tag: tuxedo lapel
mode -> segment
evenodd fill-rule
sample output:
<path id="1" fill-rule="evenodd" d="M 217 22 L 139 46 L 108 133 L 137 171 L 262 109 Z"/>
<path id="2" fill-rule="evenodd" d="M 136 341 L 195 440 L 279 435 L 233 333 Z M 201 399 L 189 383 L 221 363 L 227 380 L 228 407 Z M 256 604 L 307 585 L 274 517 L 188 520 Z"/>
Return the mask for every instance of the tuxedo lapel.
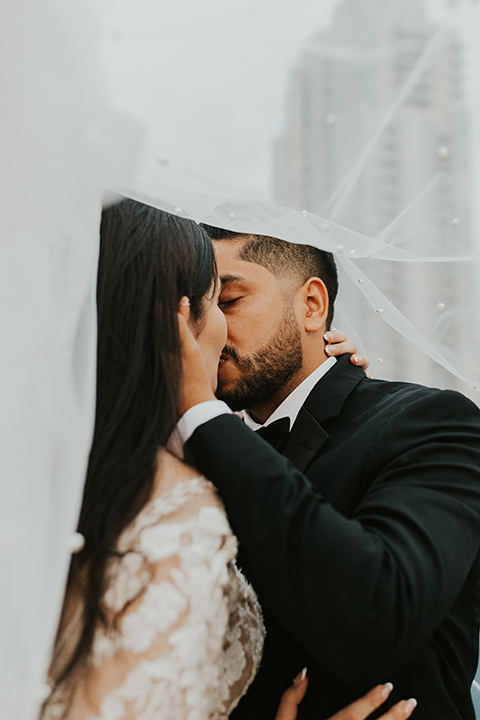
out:
<path id="1" fill-rule="evenodd" d="M 286 457 L 302 472 L 304 471 L 328 439 L 328 435 L 325 431 L 305 407 L 302 407 L 294 424 L 282 453 Z"/>
<path id="2" fill-rule="evenodd" d="M 350 362 L 350 355 L 342 355 L 337 362 L 317 384 L 312 390 L 303 406 L 314 416 L 318 423 L 322 424 L 328 420 L 339 415 L 347 398 L 361 381 L 369 382 L 364 371 Z"/>
<path id="3" fill-rule="evenodd" d="M 286 457 L 303 473 L 327 441 L 329 436 L 322 424 L 339 414 L 348 396 L 360 382 L 366 378 L 362 369 L 354 366 L 349 360 L 350 355 L 345 355 L 323 376 L 312 390 L 300 411 L 290 433 L 282 454 Z"/>

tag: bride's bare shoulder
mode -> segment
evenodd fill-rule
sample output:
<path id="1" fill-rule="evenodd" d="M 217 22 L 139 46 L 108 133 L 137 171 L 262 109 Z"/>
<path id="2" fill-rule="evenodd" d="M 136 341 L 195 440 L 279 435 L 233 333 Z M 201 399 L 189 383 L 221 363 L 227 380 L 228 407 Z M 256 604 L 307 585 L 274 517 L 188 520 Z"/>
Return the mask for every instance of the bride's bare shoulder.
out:
<path id="1" fill-rule="evenodd" d="M 166 492 L 180 483 L 197 478 L 202 477 L 201 473 L 173 455 L 167 450 L 162 448 L 158 453 L 157 458 L 157 464 L 154 483 L 154 492 L 160 494 Z M 212 487 L 212 493 L 214 493 L 213 486 Z"/>
<path id="2" fill-rule="evenodd" d="M 177 500 L 181 499 L 180 505 L 182 509 L 179 516 L 179 509 L 174 510 L 177 521 L 181 515 L 186 517 L 196 513 L 204 506 L 215 507 L 224 514 L 225 510 L 214 486 L 195 469 L 173 455 L 165 449 L 161 449 L 157 457 L 157 465 L 152 495 L 152 499 L 159 498 L 172 498 L 172 494 Z M 188 481 L 193 481 L 191 485 Z"/>

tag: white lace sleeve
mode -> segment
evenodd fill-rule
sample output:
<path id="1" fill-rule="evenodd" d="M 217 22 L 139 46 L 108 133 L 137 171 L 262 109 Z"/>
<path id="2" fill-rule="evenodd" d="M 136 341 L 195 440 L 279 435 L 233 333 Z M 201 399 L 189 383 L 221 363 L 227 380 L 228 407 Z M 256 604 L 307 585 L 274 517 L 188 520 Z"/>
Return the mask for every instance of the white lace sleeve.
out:
<path id="1" fill-rule="evenodd" d="M 210 484 L 200 478 L 181 483 L 167 493 L 151 501 L 122 536 L 118 546 L 119 556 L 112 561 L 108 569 L 108 590 L 104 597 L 108 618 L 120 613 L 116 629 L 96 631 L 91 659 L 75 688 L 67 716 L 77 720 L 99 718 L 103 720 L 200 720 L 225 717 L 232 706 L 231 690 L 243 674 L 248 682 L 256 668 L 255 652 L 260 652 L 262 639 L 259 635 L 256 649 L 249 636 L 247 654 L 245 639 L 237 632 L 242 656 L 229 680 L 225 682 L 226 639 L 232 616 L 238 616 L 238 592 L 232 594 L 232 585 L 239 580 L 233 563 L 237 546 L 225 514 Z"/>

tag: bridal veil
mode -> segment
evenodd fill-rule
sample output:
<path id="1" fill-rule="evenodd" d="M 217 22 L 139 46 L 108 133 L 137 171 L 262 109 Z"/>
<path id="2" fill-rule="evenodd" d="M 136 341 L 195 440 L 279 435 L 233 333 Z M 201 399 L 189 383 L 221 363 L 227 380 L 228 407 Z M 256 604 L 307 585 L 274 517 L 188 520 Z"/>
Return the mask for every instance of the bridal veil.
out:
<path id="1" fill-rule="evenodd" d="M 121 193 L 179 215 L 226 228 L 310 244 L 335 253 L 342 281 L 335 321 L 370 355 L 372 375 L 458 389 L 480 403 L 480 204 L 480 86 L 478 82 L 480 8 L 474 0 L 180 0 L 104 0 L 100 3 L 21 0 L 8 6 L 0 28 L 2 195 L 0 258 L 1 331 L 0 522 L 0 699 L 4 720 L 34 720 L 46 691 L 45 678 L 71 552 L 82 539 L 74 535 L 93 426 L 95 374 L 95 290 L 99 216 L 103 190 Z"/>

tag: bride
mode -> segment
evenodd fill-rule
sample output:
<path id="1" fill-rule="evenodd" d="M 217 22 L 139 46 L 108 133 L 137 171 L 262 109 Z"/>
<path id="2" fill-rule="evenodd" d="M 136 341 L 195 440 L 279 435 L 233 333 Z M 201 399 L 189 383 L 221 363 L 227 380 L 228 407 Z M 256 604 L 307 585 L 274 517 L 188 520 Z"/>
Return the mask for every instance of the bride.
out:
<path id="1" fill-rule="evenodd" d="M 95 429 L 78 528 L 84 539 L 84 547 L 73 558 L 50 669 L 51 694 L 42 708 L 42 720 L 65 718 L 69 720 L 220 720 L 228 717 L 255 676 L 262 653 L 264 633 L 261 611 L 254 592 L 235 565 L 237 546 L 222 505 L 212 485 L 171 452 L 170 436 L 178 420 L 178 400 L 182 382 L 178 313 L 189 317 L 189 324 L 198 340 L 215 387 L 218 361 L 226 339 L 225 319 L 217 305 L 218 287 L 212 243 L 198 225 L 128 199 L 103 211 L 97 293 L 98 305 L 98 375 Z M 309 682 L 304 671 L 283 695 L 276 720 L 293 720 Z M 379 686 L 334 719 L 364 718 L 387 699 L 391 686 Z M 402 702 L 389 711 L 383 720 L 409 717 L 415 703 Z M 351 350 L 353 344 L 341 345 L 340 350 Z"/>

